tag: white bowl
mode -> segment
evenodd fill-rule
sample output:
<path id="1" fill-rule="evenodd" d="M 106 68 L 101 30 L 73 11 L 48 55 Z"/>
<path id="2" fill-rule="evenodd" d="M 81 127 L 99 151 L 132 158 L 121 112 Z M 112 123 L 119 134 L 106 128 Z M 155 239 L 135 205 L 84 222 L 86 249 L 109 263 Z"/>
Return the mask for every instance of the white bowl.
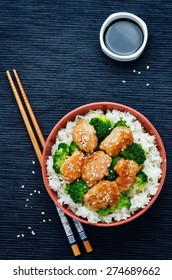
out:
<path id="1" fill-rule="evenodd" d="M 100 30 L 100 43 L 102 51 L 108 56 L 113 59 L 116 60 L 125 62 L 134 60 L 138 58 L 141 54 L 145 48 L 147 42 L 148 36 L 148 32 L 147 27 L 144 21 L 137 16 L 131 13 L 124 12 L 120 12 L 118 13 L 114 13 L 109 16 L 104 22 Z M 105 43 L 104 38 L 107 28 L 115 21 L 121 19 L 128 19 L 136 23 L 141 29 L 143 33 L 143 41 L 141 47 L 135 52 L 129 55 L 120 55 L 115 53 L 108 49 Z"/>

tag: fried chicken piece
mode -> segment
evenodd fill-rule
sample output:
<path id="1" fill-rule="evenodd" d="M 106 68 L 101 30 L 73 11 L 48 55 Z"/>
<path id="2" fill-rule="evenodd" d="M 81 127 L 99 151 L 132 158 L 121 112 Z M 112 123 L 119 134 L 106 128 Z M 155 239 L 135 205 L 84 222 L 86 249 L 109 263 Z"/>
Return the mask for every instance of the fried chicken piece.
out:
<path id="1" fill-rule="evenodd" d="M 117 184 L 120 192 L 122 192 L 126 191 L 131 188 L 136 180 L 136 175 L 132 175 L 134 176 L 128 176 L 124 177 L 118 176 L 116 180 L 115 181 Z"/>
<path id="2" fill-rule="evenodd" d="M 110 166 L 112 161 L 111 157 L 110 157 L 102 151 L 97 151 L 92 154 L 85 157 L 83 166 L 82 171 L 82 178 L 90 187 L 94 185 L 98 182 L 102 180 L 108 173 L 108 169 Z"/>
<path id="3" fill-rule="evenodd" d="M 82 151 L 75 150 L 75 151 L 71 156 L 66 159 L 62 165 L 61 169 L 60 169 L 63 179 L 70 182 L 74 181 L 80 178 L 82 174 L 82 168 L 84 161 L 84 155 Z"/>
<path id="4" fill-rule="evenodd" d="M 114 168 L 114 169 L 117 173 L 119 175 L 116 180 L 116 182 L 119 188 L 120 192 L 126 191 L 127 190 L 133 185 L 136 180 L 136 175 L 139 171 L 140 170 L 139 166 L 135 161 L 131 160 L 126 160 L 123 158 L 121 158 L 117 163 Z"/>
<path id="5" fill-rule="evenodd" d="M 116 126 L 111 132 L 101 143 L 100 145 L 100 149 L 105 151 L 109 156 L 113 157 L 117 156 L 120 152 L 124 150 L 129 146 L 132 144 L 134 138 L 133 137 L 132 132 L 128 127 L 120 126 Z"/>
<path id="6" fill-rule="evenodd" d="M 92 210 L 94 211 L 98 211 L 100 209 L 104 209 L 108 206 L 112 207 L 113 208 L 117 204 L 119 197 L 119 190 L 117 185 L 115 181 L 112 182 L 107 180 L 102 180 L 91 188 L 88 191 L 84 196 L 84 204 Z"/>
<path id="7" fill-rule="evenodd" d="M 131 160 L 125 160 L 124 158 L 120 158 L 114 168 L 114 169 L 118 175 L 122 177 L 136 175 L 139 171 L 140 170 L 139 166 L 135 161 Z"/>
<path id="8" fill-rule="evenodd" d="M 80 147 L 80 149 L 88 153 L 92 153 L 96 148 L 98 144 L 98 140 L 96 134 L 96 132 L 93 126 L 89 124 L 86 120 L 83 119 L 79 121 L 74 128 L 72 134 L 73 141 Z"/>

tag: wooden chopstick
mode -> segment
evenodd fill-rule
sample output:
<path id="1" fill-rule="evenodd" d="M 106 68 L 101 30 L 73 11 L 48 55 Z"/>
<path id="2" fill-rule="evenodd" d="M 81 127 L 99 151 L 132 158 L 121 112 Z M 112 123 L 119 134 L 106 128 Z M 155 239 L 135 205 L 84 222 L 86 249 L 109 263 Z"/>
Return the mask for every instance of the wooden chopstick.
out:
<path id="1" fill-rule="evenodd" d="M 45 144 L 45 140 L 43 135 L 36 118 L 34 114 L 31 106 L 25 92 L 18 75 L 15 69 L 14 68 L 13 72 L 17 82 L 19 88 L 21 93 L 27 109 L 30 117 L 32 121 L 33 125 L 35 129 L 41 144 L 44 149 Z"/>
<path id="2" fill-rule="evenodd" d="M 42 164 L 42 154 L 38 144 L 37 140 L 35 136 L 32 128 L 30 124 L 30 122 L 27 116 L 24 108 L 19 95 L 16 88 L 11 76 L 9 72 L 10 71 L 6 71 L 7 76 L 8 78 L 13 92 L 18 106 L 23 119 L 27 130 L 29 135 L 35 151 L 40 164 Z"/>
<path id="3" fill-rule="evenodd" d="M 27 109 L 32 121 L 34 127 L 36 131 L 38 137 L 42 146 L 43 149 L 45 145 L 45 140 L 38 123 L 31 106 L 26 94 L 23 87 L 19 77 L 16 70 L 14 68 L 13 72 L 17 82 L 19 88 L 21 93 Z M 86 250 L 86 252 L 90 252 L 93 250 L 91 245 L 83 228 L 83 227 L 80 222 L 78 222 L 73 219 L 74 223 L 75 226 L 78 232 L 81 239 Z M 63 219 L 64 217 L 61 212 L 58 211 L 59 215 Z"/>
<path id="4" fill-rule="evenodd" d="M 8 78 L 13 92 L 17 103 L 21 114 L 27 130 L 33 145 L 35 151 L 40 164 L 41 166 L 42 162 L 42 154 L 35 136 L 33 131 L 31 125 L 24 108 L 19 95 L 16 88 L 9 71 L 6 71 L 7 76 Z M 76 243 L 75 237 L 74 239 L 73 237 L 72 243 L 70 237 L 68 233 L 67 237 L 70 244 L 73 252 L 75 256 L 79 255 L 81 254 L 78 246 Z M 66 216 L 66 221 L 62 220 L 61 215 L 60 217 L 64 228 L 65 228 L 68 226 L 70 228 L 69 222 L 68 221 Z M 71 229 L 71 235 L 74 237 L 73 233 Z M 29 103 L 28 99 L 24 99 L 27 100 L 27 104 L 29 104 Z M 17 76 L 16 70 L 15 73 Z M 67 235 L 67 231 L 65 231 L 66 233 Z M 43 146 L 45 143 L 44 141 Z M 26 95 L 25 92 L 24 94 Z M 31 106 L 30 107 L 31 109 Z"/>
<path id="5" fill-rule="evenodd" d="M 18 106 L 23 119 L 27 130 L 33 145 L 35 151 L 37 156 L 41 166 L 42 162 L 42 154 L 35 136 L 24 108 L 19 95 L 16 88 L 9 71 L 6 71 L 7 76 L 8 78 Z M 25 92 L 19 77 L 16 70 L 14 68 L 13 72 L 24 101 L 33 125 L 35 129 L 40 142 L 43 149 L 45 144 L 45 140 L 33 111 Z M 66 216 L 63 211 L 61 211 L 56 205 L 56 208 L 60 218 L 65 231 L 68 238 L 68 240 L 71 245 L 72 250 L 75 256 L 79 255 L 80 251 L 75 239 L 73 233 Z M 82 241 L 87 253 L 91 252 L 93 250 L 81 223 L 73 219 L 74 224 L 77 230 Z M 71 230 L 67 230 L 67 227 L 70 229 Z"/>

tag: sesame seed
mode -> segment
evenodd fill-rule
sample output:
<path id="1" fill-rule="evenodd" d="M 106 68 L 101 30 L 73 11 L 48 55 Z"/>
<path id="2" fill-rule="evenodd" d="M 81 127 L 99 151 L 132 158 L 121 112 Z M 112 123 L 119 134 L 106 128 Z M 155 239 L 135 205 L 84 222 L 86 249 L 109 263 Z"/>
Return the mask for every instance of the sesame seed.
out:
<path id="1" fill-rule="evenodd" d="M 71 172 L 72 171 L 74 170 L 74 165 L 71 163 L 69 163 L 68 168 Z"/>
<path id="2" fill-rule="evenodd" d="M 150 68 L 149 64 L 146 68 L 146 69 L 150 69 Z"/>
<path id="3" fill-rule="evenodd" d="M 41 214 L 44 215 L 46 213 L 42 211 Z"/>
<path id="4" fill-rule="evenodd" d="M 26 186 L 22 185 L 21 188 L 24 188 Z"/>
<path id="5" fill-rule="evenodd" d="M 124 81 L 123 79 L 122 83 L 126 83 L 125 79 Z"/>
<path id="6" fill-rule="evenodd" d="M 31 234 L 34 235 L 35 235 L 35 233 L 32 229 Z"/>
<path id="7" fill-rule="evenodd" d="M 146 86 L 149 86 L 149 83 L 147 83 Z"/>
<path id="8" fill-rule="evenodd" d="M 19 236 L 21 235 L 17 235 L 17 238 L 21 237 Z"/>
<path id="9" fill-rule="evenodd" d="M 35 174 L 35 171 L 32 171 L 32 174 Z"/>
<path id="10" fill-rule="evenodd" d="M 35 161 L 33 159 L 32 164 L 35 164 Z"/>
<path id="11" fill-rule="evenodd" d="M 141 74 L 141 71 L 138 71 L 138 74 Z"/>

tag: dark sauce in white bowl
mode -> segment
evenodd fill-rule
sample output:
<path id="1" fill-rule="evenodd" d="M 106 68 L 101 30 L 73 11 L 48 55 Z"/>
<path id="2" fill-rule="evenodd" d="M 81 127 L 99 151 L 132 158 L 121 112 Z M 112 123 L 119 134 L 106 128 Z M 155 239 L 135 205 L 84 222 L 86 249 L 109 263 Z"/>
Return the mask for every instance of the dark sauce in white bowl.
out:
<path id="1" fill-rule="evenodd" d="M 118 19 L 111 23 L 107 28 L 104 35 L 104 41 L 107 48 L 108 49 L 115 54 L 125 56 L 130 55 L 136 52 L 142 46 L 143 42 L 143 33 L 141 29 L 137 23 L 131 20 L 127 19 Z"/>

